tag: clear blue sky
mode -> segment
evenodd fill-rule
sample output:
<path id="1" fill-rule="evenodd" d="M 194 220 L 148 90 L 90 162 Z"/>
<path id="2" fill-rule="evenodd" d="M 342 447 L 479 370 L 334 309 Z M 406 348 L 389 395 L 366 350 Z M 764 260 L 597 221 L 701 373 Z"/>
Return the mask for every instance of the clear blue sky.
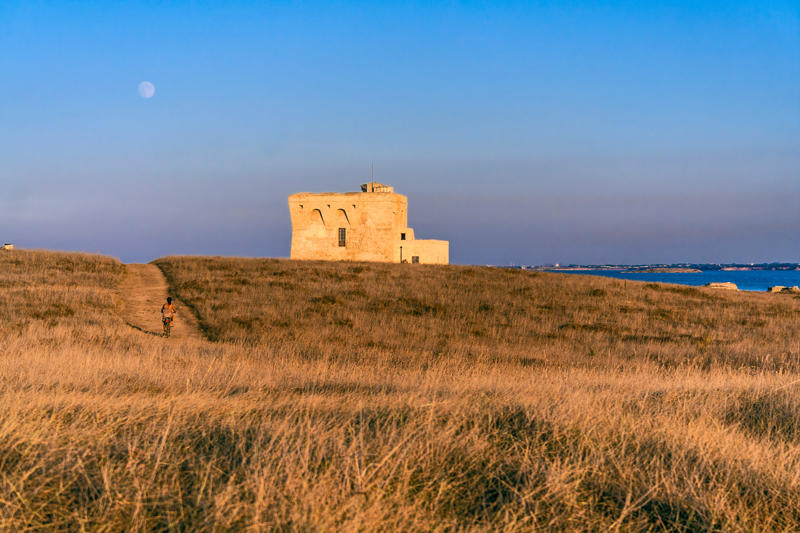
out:
<path id="1" fill-rule="evenodd" d="M 376 178 L 409 196 L 409 222 L 420 238 L 449 238 L 453 263 L 636 263 L 694 261 L 800 261 L 800 3 L 793 1 L 469 2 L 48 2 L 0 1 L 0 239 L 28 247 L 100 251 L 134 262 L 174 253 L 288 256 L 291 233 L 286 199 L 289 193 L 357 190 L 375 160 Z M 155 96 L 142 99 L 136 87 L 146 79 L 156 86 Z"/>

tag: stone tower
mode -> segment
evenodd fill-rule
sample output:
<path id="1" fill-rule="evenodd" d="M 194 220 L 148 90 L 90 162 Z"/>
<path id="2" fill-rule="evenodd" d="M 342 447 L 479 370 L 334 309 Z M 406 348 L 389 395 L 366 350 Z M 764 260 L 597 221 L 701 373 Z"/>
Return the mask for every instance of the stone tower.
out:
<path id="1" fill-rule="evenodd" d="M 413 229 L 407 225 L 407 197 L 394 192 L 393 187 L 378 183 L 368 183 L 361 186 L 361 192 L 339 193 L 299 193 L 291 195 L 288 200 L 292 226 L 291 259 L 401 262 L 429 264 L 449 264 L 449 242 L 441 240 L 416 240 Z"/>

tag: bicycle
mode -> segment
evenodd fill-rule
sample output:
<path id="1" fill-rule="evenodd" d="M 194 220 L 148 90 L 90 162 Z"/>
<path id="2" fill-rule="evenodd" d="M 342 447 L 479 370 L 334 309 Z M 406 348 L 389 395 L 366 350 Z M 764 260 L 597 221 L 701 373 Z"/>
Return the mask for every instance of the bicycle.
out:
<path id="1" fill-rule="evenodd" d="M 164 317 L 162 318 L 163 330 L 163 336 L 169 339 L 171 331 L 171 326 L 173 321 L 173 317 Z"/>

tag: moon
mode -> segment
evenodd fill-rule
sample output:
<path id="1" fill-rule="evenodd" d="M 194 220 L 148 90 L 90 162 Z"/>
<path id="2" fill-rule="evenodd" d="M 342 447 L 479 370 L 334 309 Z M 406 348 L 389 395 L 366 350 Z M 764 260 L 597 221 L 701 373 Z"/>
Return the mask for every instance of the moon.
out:
<path id="1" fill-rule="evenodd" d="M 138 86 L 138 91 L 141 97 L 147 99 L 151 98 L 155 93 L 155 88 L 152 82 L 146 81 L 142 81 Z"/>

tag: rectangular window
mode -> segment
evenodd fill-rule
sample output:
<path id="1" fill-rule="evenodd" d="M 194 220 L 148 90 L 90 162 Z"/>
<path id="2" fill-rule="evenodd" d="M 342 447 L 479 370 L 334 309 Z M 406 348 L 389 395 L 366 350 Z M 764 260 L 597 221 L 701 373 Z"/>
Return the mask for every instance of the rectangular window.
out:
<path id="1" fill-rule="evenodd" d="M 406 240 L 406 235 L 405 233 L 401 233 L 401 237 L 400 235 L 401 240 Z"/>
<path id="2" fill-rule="evenodd" d="M 412 256 L 412 264 L 418 264 L 419 262 L 419 256 Z"/>
<path id="3" fill-rule="evenodd" d="M 345 247 L 346 245 L 346 228 L 338 228 L 338 241 L 339 247 Z"/>

